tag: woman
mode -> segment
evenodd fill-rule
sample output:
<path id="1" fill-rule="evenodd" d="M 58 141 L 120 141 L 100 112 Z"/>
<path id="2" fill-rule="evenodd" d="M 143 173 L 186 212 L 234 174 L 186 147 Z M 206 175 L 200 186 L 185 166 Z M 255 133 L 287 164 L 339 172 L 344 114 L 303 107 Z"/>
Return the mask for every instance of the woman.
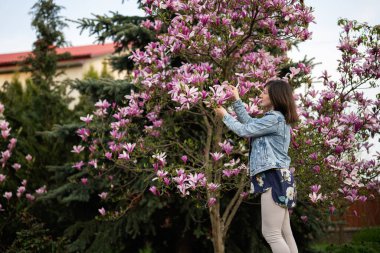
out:
<path id="1" fill-rule="evenodd" d="M 291 229 L 288 209 L 295 207 L 296 197 L 295 184 L 292 172 L 289 169 L 291 158 L 287 155 L 290 142 L 290 133 L 291 125 L 293 125 L 298 121 L 298 117 L 291 87 L 285 80 L 272 80 L 265 84 L 263 93 L 260 96 L 261 100 L 261 104 L 265 112 L 263 117 L 259 118 L 253 118 L 249 116 L 240 98 L 236 87 L 230 86 L 235 100 L 233 106 L 237 119 L 231 116 L 222 106 L 215 109 L 216 113 L 223 118 L 223 121 L 230 130 L 242 137 L 250 137 L 249 167 L 251 180 L 251 192 L 257 194 L 261 194 L 262 233 L 274 253 L 296 253 L 298 250 Z"/>

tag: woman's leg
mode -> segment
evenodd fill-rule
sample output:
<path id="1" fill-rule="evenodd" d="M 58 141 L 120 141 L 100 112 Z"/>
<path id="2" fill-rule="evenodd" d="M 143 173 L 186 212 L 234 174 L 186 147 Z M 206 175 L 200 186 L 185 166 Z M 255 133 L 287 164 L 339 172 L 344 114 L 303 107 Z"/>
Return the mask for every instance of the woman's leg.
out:
<path id="1" fill-rule="evenodd" d="M 282 233 L 284 238 L 290 249 L 290 252 L 293 253 L 298 253 L 298 249 L 294 238 L 292 232 L 290 224 L 289 210 L 286 210 L 285 217 L 282 227 Z"/>
<path id="2" fill-rule="evenodd" d="M 271 188 L 261 195 L 261 203 L 262 225 L 262 232 L 264 237 L 270 246 L 273 253 L 291 253 L 288 245 L 284 239 L 282 235 L 282 229 L 287 209 L 283 208 L 279 206 L 273 201 L 272 194 L 272 190 Z"/>

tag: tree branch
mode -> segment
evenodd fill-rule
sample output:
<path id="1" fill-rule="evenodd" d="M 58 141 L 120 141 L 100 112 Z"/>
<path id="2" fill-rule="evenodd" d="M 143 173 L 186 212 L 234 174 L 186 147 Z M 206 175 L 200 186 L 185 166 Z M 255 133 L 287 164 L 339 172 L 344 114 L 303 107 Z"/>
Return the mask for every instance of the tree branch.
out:
<path id="1" fill-rule="evenodd" d="M 242 192 L 246 183 L 246 178 L 243 174 L 240 181 L 239 187 L 235 194 L 233 198 L 226 209 L 223 215 L 222 221 L 224 222 L 224 232 L 223 230 L 224 235 L 226 235 L 230 225 L 243 199 L 240 195 Z"/>

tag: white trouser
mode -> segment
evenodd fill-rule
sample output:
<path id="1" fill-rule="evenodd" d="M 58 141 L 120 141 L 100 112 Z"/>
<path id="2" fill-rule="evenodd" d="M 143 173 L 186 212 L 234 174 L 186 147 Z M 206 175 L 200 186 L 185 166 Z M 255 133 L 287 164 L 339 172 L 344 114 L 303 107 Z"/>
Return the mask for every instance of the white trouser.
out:
<path id="1" fill-rule="evenodd" d="M 289 212 L 287 208 L 281 207 L 274 202 L 272 196 L 272 190 L 271 188 L 265 192 L 261 194 L 261 203 L 262 225 L 262 232 L 265 239 L 271 247 L 273 253 L 298 253 L 297 245 L 296 245 L 291 229 L 290 223 Z"/>

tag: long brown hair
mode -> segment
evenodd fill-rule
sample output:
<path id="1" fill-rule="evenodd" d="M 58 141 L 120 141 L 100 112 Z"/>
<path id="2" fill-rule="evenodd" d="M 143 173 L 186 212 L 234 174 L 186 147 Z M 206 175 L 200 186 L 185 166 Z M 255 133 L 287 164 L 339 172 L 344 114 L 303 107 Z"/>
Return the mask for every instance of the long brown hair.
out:
<path id="1" fill-rule="evenodd" d="M 276 80 L 272 80 L 267 82 L 263 87 L 268 87 L 268 93 L 274 110 L 279 111 L 284 115 L 287 124 L 294 126 L 299 120 L 298 115 L 296 109 L 296 105 L 293 96 L 293 92 L 292 88 L 289 83 L 283 80 L 280 79 Z"/>

